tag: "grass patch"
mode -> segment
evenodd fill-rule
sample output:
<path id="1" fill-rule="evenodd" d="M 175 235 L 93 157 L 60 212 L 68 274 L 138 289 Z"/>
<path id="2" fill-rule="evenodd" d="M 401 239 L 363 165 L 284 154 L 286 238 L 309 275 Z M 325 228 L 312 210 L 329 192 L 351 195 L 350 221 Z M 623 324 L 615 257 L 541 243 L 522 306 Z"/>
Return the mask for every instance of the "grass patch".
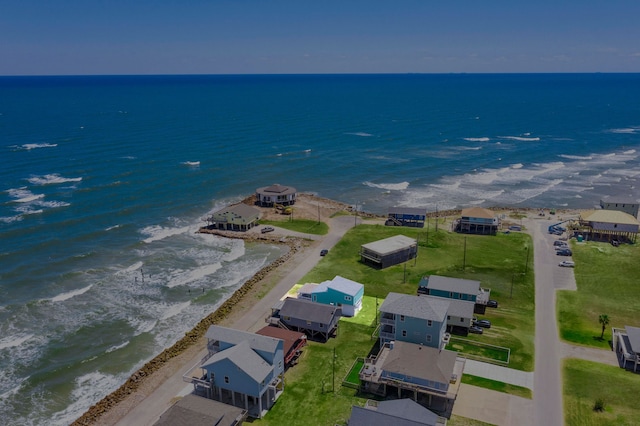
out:
<path id="1" fill-rule="evenodd" d="M 618 247 L 605 243 L 590 242 L 580 244 L 572 243 L 573 257 L 576 263 L 575 274 L 578 291 L 558 291 L 558 318 L 561 338 L 567 341 L 584 345 L 610 349 L 611 327 L 623 327 L 627 325 L 639 325 L 638 320 L 637 278 L 640 274 L 640 263 L 636 261 L 640 255 L 640 246 L 624 244 Z M 602 329 L 598 319 L 601 314 L 608 314 L 610 321 L 605 330 L 604 338 L 600 339 Z"/>
<path id="2" fill-rule="evenodd" d="M 457 351 L 464 354 L 469 358 L 490 362 L 493 361 L 500 365 L 504 365 L 509 363 L 510 353 L 508 348 L 500 347 L 484 344 L 478 341 L 457 338 L 452 336 L 450 341 L 446 348 L 450 350 Z"/>
<path id="3" fill-rule="evenodd" d="M 532 399 L 532 391 L 527 388 L 488 379 L 465 374 L 462 377 L 462 383 L 484 388 L 496 391 L 529 399 Z"/>
<path id="4" fill-rule="evenodd" d="M 617 367 L 576 359 L 566 359 L 563 366 L 565 421 L 566 425 L 635 425 L 640 417 L 640 408 L 637 403 L 637 396 L 640 391 L 640 382 L 638 375 Z M 594 410 L 599 403 L 602 403 L 602 411 Z"/>
<path id="5" fill-rule="evenodd" d="M 346 378 L 345 377 L 345 381 L 351 384 L 357 385 L 359 386 L 360 384 L 359 373 L 362 368 L 364 365 L 364 360 L 359 358 L 353 365 Z"/>
<path id="6" fill-rule="evenodd" d="M 278 227 L 297 232 L 319 235 L 327 235 L 329 228 L 325 222 L 319 222 L 315 220 L 301 219 L 293 219 L 291 220 L 281 221 L 263 220 L 259 221 L 261 225 L 279 226 Z"/>

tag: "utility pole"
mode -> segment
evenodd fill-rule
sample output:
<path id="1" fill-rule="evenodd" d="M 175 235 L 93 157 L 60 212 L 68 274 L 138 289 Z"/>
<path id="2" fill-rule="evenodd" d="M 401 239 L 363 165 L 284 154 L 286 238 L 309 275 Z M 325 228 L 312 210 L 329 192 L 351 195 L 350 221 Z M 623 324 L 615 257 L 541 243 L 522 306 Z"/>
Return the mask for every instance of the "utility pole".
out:
<path id="1" fill-rule="evenodd" d="M 466 249 L 467 237 L 464 237 L 464 246 L 463 263 L 463 270 L 465 269 L 466 265 Z"/>
<path id="2" fill-rule="evenodd" d="M 436 224 L 435 230 L 437 234 L 438 231 L 438 207 L 436 203 L 436 216 L 435 220 Z"/>

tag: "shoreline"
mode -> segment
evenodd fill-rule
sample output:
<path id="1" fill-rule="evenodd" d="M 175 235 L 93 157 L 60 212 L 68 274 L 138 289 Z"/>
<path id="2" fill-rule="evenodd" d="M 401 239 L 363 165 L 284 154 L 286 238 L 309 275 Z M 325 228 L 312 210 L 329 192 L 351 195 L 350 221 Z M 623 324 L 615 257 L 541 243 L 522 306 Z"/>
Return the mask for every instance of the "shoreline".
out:
<path id="1" fill-rule="evenodd" d="M 302 256 L 316 242 L 300 237 L 285 235 L 263 234 L 255 232 L 240 233 L 231 231 L 211 230 L 203 226 L 197 232 L 229 238 L 240 239 L 249 242 L 284 245 L 289 248 L 286 252 L 268 265 L 262 268 L 236 290 L 216 309 L 200 321 L 180 339 L 170 347 L 165 349 L 133 373 L 122 385 L 93 405 L 71 424 L 75 426 L 84 426 L 98 423 L 112 425 L 122 421 L 135 407 L 149 396 L 172 376 L 186 368 L 190 360 L 196 358 L 206 345 L 204 336 L 210 325 L 216 324 L 229 326 L 237 322 L 255 307 L 250 299 L 261 299 L 261 294 L 269 294 L 278 285 L 273 282 L 303 262 L 304 258 L 296 262 L 288 262 L 298 255 Z M 337 211 L 347 211 L 350 223 L 353 212 L 352 207 L 346 204 L 308 194 L 304 194 L 308 199 L 327 204 L 329 212 L 323 219 L 328 221 Z M 530 214 L 540 212 L 538 208 L 501 208 L 495 207 L 489 209 L 494 211 Z M 447 210 L 427 213 L 429 217 L 445 217 L 460 214 L 460 210 Z M 364 212 L 357 212 L 364 219 L 381 218 L 381 216 Z M 559 214 L 578 213 L 577 209 L 557 210 L 555 217 L 559 218 Z M 243 203 L 249 204 L 252 200 L 251 196 L 244 199 Z M 537 217 L 542 220 L 552 220 L 552 216 Z M 158 418 L 162 412 L 154 413 Z M 175 402 L 176 397 L 172 397 L 171 403 Z"/>

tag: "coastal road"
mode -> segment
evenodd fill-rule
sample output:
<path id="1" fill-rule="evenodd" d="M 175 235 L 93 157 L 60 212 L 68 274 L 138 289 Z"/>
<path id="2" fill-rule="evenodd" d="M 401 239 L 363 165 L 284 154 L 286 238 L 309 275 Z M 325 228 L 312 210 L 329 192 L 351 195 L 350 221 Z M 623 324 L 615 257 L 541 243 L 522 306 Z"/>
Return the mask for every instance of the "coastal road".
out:
<path id="1" fill-rule="evenodd" d="M 547 233 L 548 223 L 542 220 L 528 219 L 526 225 L 533 239 L 534 251 L 535 290 L 535 364 L 533 396 L 534 406 L 534 425 L 564 425 L 561 361 L 562 354 L 556 319 L 556 276 L 568 272 L 563 268 L 558 267 L 559 260 L 553 248 L 553 237 Z M 571 287 L 571 279 L 575 288 L 575 279 L 571 270 L 571 275 L 561 280 L 561 287 Z"/>
<path id="2" fill-rule="evenodd" d="M 352 216 L 337 216 L 329 220 L 329 233 L 318 239 L 312 244 L 294 255 L 289 261 L 296 266 L 281 277 L 275 287 L 232 324 L 232 328 L 254 332 L 265 326 L 265 318 L 271 311 L 271 307 L 277 303 L 288 291 L 295 284 L 323 258 L 319 255 L 320 249 L 331 249 L 342 237 L 345 233 L 361 220 Z M 192 366 L 198 364 L 207 353 L 204 346 L 201 351 L 178 370 L 167 374 L 162 383 L 146 395 L 139 396 L 135 407 L 114 422 L 108 422 L 120 426 L 151 426 L 158 420 L 159 416 L 175 402 L 178 396 L 182 396 L 192 390 L 192 385 L 185 383 L 182 379 L 182 375 Z M 279 231 L 285 234 L 285 230 Z"/>

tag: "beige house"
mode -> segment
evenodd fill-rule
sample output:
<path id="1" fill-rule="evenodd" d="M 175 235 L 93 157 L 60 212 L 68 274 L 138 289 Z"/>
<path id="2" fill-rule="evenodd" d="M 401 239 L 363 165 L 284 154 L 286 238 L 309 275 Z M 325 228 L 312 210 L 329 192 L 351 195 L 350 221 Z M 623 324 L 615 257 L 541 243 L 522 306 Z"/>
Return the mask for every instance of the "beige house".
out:
<path id="1" fill-rule="evenodd" d="M 499 219 L 493 211 L 479 207 L 474 207 L 472 208 L 467 208 L 462 210 L 461 217 L 455 225 L 455 232 L 474 234 L 489 235 L 494 235 L 497 233 L 500 223 Z"/>
<path id="2" fill-rule="evenodd" d="M 580 213 L 579 223 L 581 230 L 580 232 L 587 233 L 591 239 L 602 241 L 611 241 L 614 239 L 625 241 L 635 242 L 640 227 L 640 223 L 636 218 L 629 214 L 621 211 L 613 210 L 591 210 Z"/>
<path id="3" fill-rule="evenodd" d="M 246 231 L 257 225 L 261 214 L 260 210 L 245 204 L 240 203 L 234 205 L 228 206 L 213 213 L 210 217 L 206 219 L 210 229 L 215 229 L 237 231 Z"/>
<path id="4" fill-rule="evenodd" d="M 278 184 L 274 184 L 269 186 L 258 188 L 256 191 L 256 198 L 258 206 L 267 207 L 272 207 L 277 204 L 284 206 L 289 206 L 295 204 L 297 193 L 296 188 Z"/>

